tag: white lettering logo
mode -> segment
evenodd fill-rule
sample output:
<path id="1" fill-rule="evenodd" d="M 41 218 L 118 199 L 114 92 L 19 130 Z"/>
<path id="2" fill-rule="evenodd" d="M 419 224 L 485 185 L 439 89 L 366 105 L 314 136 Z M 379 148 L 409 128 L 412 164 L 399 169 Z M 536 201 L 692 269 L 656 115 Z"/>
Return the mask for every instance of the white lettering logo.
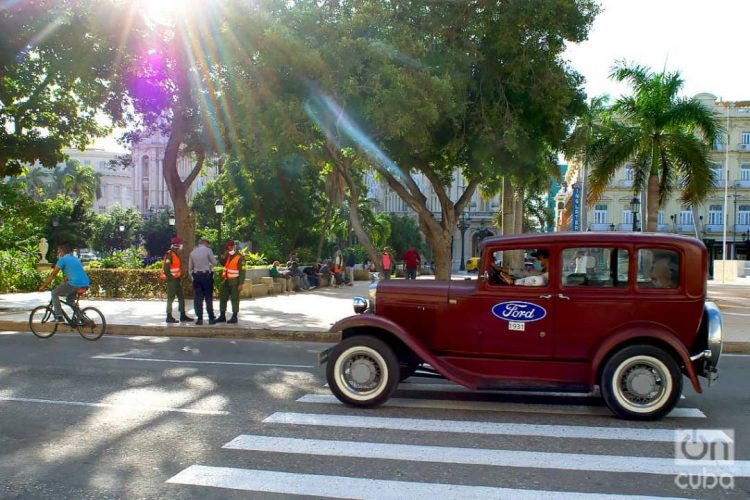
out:
<path id="1" fill-rule="evenodd" d="M 529 302 L 517 301 L 510 301 L 496 304 L 492 308 L 492 313 L 497 317 L 506 321 L 521 322 L 531 322 L 540 320 L 546 316 L 546 310 L 538 305 Z"/>

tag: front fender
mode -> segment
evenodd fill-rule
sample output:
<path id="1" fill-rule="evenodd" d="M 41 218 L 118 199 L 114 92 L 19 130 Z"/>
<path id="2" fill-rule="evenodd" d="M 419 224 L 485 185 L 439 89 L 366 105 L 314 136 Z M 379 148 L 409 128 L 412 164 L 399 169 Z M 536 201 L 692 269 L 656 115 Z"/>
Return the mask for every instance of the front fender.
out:
<path id="1" fill-rule="evenodd" d="M 331 333 L 342 332 L 342 338 L 345 330 L 364 328 L 372 328 L 387 331 L 406 345 L 412 352 L 446 378 L 452 381 L 471 389 L 476 389 L 479 381 L 477 376 L 444 361 L 437 357 L 410 333 L 399 325 L 388 319 L 371 314 L 352 315 L 339 321 L 330 328 Z"/>
<path id="2" fill-rule="evenodd" d="M 645 343 L 654 340 L 667 345 L 677 353 L 694 388 L 697 393 L 702 393 L 702 389 L 698 380 L 696 371 L 690 359 L 690 353 L 681 341 L 673 334 L 654 324 L 644 323 L 631 325 L 605 338 L 595 350 L 592 359 L 589 382 L 590 386 L 598 384 L 597 376 L 604 361 L 615 349 L 622 345 L 631 344 L 635 341 L 641 341 Z"/>

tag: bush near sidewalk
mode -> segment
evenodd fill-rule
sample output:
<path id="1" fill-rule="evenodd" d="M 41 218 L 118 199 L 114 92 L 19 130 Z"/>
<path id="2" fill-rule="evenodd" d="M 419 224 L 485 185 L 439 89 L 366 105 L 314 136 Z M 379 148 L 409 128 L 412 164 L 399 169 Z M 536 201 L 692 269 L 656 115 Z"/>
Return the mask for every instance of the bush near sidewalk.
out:
<path id="1" fill-rule="evenodd" d="M 100 269 L 88 268 L 87 270 L 91 283 L 89 294 L 93 297 L 120 298 L 163 298 L 166 294 L 166 289 L 164 281 L 160 279 L 161 270 L 145 269 Z"/>

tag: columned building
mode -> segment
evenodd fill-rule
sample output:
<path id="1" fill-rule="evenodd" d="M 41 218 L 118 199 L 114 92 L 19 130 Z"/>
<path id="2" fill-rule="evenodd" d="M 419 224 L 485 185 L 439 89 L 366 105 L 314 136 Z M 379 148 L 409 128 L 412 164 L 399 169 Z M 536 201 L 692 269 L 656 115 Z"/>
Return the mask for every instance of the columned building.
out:
<path id="1" fill-rule="evenodd" d="M 79 161 L 81 165 L 92 167 L 95 173 L 99 174 L 101 192 L 102 196 L 94 202 L 92 209 L 98 213 L 110 212 L 116 205 L 125 209 L 133 207 L 131 172 L 119 166 L 114 166 L 110 163 L 118 157 L 118 153 L 94 148 L 87 148 L 83 151 L 75 149 L 66 149 L 62 151 L 71 159 Z M 64 168 L 64 162 L 57 167 Z"/>
<path id="2" fill-rule="evenodd" d="M 168 138 L 160 135 L 155 135 L 146 138 L 133 145 L 131 153 L 132 158 L 131 179 L 134 206 L 140 211 L 145 214 L 156 211 L 173 208 L 173 205 L 163 173 L 164 155 Z M 206 175 L 199 175 L 192 184 L 188 192 L 188 202 L 203 187 L 208 180 L 216 178 L 217 174 L 217 167 L 207 166 L 207 162 L 204 162 L 204 171 Z M 178 162 L 178 173 L 183 180 L 188 176 L 194 167 L 195 161 L 193 157 L 179 157 Z"/>
<path id="3" fill-rule="evenodd" d="M 694 96 L 715 113 L 718 121 L 727 133 L 721 135 L 713 146 L 711 157 L 713 164 L 713 187 L 703 204 L 693 207 L 680 203 L 680 191 L 675 191 L 659 212 L 657 218 L 657 231 L 693 236 L 703 240 L 708 248 L 711 260 L 723 259 L 722 243 L 724 238 L 725 203 L 727 215 L 727 259 L 747 260 L 750 247 L 750 101 L 725 102 L 718 100 L 714 94 L 702 93 Z M 603 231 L 632 231 L 635 223 L 636 229 L 641 230 L 646 208 L 645 193 L 633 193 L 633 165 L 626 161 L 610 182 L 602 195 L 586 207 L 586 226 L 580 230 Z M 572 208 L 572 189 L 566 187 L 557 193 L 557 230 L 570 230 L 570 212 Z M 573 159 L 565 179 L 567 186 L 581 185 L 582 166 Z"/>
<path id="4" fill-rule="evenodd" d="M 453 228 L 452 249 L 452 268 L 455 272 L 461 268 L 461 257 L 463 253 L 464 263 L 473 256 L 478 256 L 478 250 L 479 244 L 483 238 L 500 234 L 499 229 L 492 224 L 492 217 L 498 209 L 500 201 L 498 196 L 487 199 L 482 197 L 477 190 L 464 211 L 459 218 L 457 226 Z M 391 213 L 412 217 L 416 219 L 416 213 L 408 207 L 396 192 L 391 189 L 385 181 L 377 181 L 373 175 L 368 174 L 366 181 L 368 188 L 368 195 L 375 211 Z M 427 206 L 437 220 L 441 219 L 442 215 L 438 198 L 432 186 L 423 175 L 419 174 L 413 178 L 427 199 Z M 447 191 L 449 198 L 455 203 L 464 191 L 467 183 L 458 169 L 453 174 L 453 181 Z"/>

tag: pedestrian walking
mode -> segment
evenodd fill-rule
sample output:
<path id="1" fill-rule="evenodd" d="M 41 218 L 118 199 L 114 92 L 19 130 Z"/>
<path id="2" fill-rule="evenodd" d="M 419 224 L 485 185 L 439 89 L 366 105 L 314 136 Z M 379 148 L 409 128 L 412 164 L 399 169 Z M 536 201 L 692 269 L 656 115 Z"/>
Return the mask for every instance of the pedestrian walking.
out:
<path id="1" fill-rule="evenodd" d="M 212 325 L 216 323 L 213 305 L 214 272 L 213 269 L 217 264 L 216 259 L 210 247 L 210 243 L 207 239 L 202 238 L 199 244 L 191 253 L 189 257 L 189 272 L 192 278 L 194 294 L 194 307 L 196 318 L 196 325 L 203 325 L 203 304 L 205 299 L 208 320 L 209 324 Z"/>
<path id="2" fill-rule="evenodd" d="M 349 286 L 353 286 L 354 278 L 354 270 L 356 262 L 356 258 L 354 253 L 353 248 L 349 248 L 346 260 L 347 284 Z"/>
<path id="3" fill-rule="evenodd" d="M 245 280 L 244 257 L 241 253 L 237 251 L 233 240 L 228 240 L 225 245 L 225 253 L 223 258 L 224 268 L 222 275 L 223 280 L 220 289 L 220 315 L 215 322 L 238 323 L 237 315 L 239 311 L 239 294 Z M 227 302 L 230 297 L 232 306 L 232 316 L 228 321 L 226 318 Z"/>
<path id="4" fill-rule="evenodd" d="M 402 259 L 405 265 L 405 278 L 414 280 L 416 279 L 417 271 L 420 262 L 420 258 L 418 253 L 413 247 L 409 247 L 407 251 L 403 255 Z"/>
<path id="5" fill-rule="evenodd" d="M 167 294 L 166 323 L 191 322 L 195 320 L 186 315 L 184 295 L 181 283 L 181 261 L 178 253 L 183 247 L 181 237 L 173 237 L 171 240 L 171 247 L 166 254 L 163 261 L 161 279 L 166 281 Z M 176 320 L 172 314 L 173 303 L 176 296 L 178 303 L 178 307 L 180 314 L 180 319 Z"/>

